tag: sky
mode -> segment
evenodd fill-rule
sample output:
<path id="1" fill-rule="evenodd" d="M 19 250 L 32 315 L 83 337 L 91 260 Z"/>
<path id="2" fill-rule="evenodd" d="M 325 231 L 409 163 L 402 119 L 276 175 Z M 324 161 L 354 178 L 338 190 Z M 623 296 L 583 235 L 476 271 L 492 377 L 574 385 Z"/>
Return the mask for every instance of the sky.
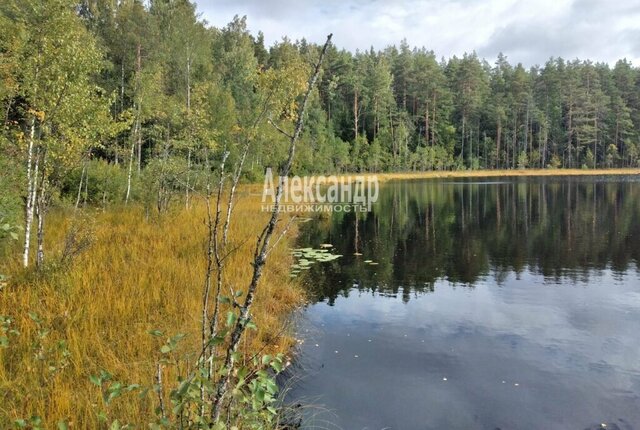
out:
<path id="1" fill-rule="evenodd" d="M 286 36 L 293 40 L 305 38 L 310 42 L 323 43 L 327 34 L 333 33 L 333 43 L 338 47 L 352 51 L 384 48 L 406 39 L 410 46 L 424 47 L 445 58 L 473 51 L 492 62 L 501 51 L 513 63 L 521 62 L 526 66 L 545 63 L 551 56 L 569 59 L 579 58 L 614 64 L 618 59 L 627 58 L 636 66 L 640 65 L 640 0 L 319 0 L 196 0 L 203 18 L 215 27 L 223 27 L 237 15 L 246 15 L 249 29 L 254 35 L 260 30 L 264 33 L 266 45 L 270 45 Z"/>

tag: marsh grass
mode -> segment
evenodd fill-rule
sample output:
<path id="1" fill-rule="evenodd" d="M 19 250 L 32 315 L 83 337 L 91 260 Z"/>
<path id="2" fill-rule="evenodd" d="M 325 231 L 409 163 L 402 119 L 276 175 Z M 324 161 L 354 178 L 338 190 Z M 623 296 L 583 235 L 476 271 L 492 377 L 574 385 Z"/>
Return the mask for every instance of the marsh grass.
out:
<path id="1" fill-rule="evenodd" d="M 144 429 L 153 419 L 157 401 L 153 393 L 141 399 L 133 392 L 106 408 L 99 388 L 88 379 L 105 369 L 124 383 L 153 384 L 158 351 L 168 336 L 183 332 L 188 335 L 174 354 L 180 358 L 179 372 L 184 373 L 193 363 L 200 344 L 201 306 L 205 268 L 206 228 L 206 212 L 204 204 L 195 204 L 190 210 L 177 209 L 161 216 L 151 215 L 141 206 L 119 207 L 105 210 L 88 209 L 81 215 L 60 208 L 50 214 L 46 240 L 49 263 L 41 272 L 21 270 L 17 250 L 1 263 L 0 273 L 10 274 L 9 282 L 0 292 L 0 314 L 12 318 L 11 328 L 19 331 L 19 335 L 9 335 L 9 347 L 0 349 L 0 428 L 11 427 L 14 419 L 41 416 L 45 428 L 55 428 L 58 420 L 67 420 L 72 428 L 98 428 L 100 411 L 107 411 L 107 422 L 117 417 L 121 423 L 129 423 Z M 242 353 L 245 361 L 258 351 L 271 354 L 288 351 L 293 342 L 285 328 L 288 315 L 303 299 L 302 289 L 288 276 L 292 262 L 287 241 L 283 240 L 270 256 L 257 296 L 253 314 L 258 330 L 248 332 L 242 343 Z M 226 269 L 226 284 L 237 290 L 245 289 L 250 278 L 255 239 L 264 226 L 269 215 L 260 211 L 260 198 L 250 194 L 248 186 L 238 200 L 230 234 L 232 244 L 241 247 L 230 257 Z M 72 259 L 60 260 L 69 230 L 91 237 L 93 242 Z M 167 369 L 164 378 L 166 392 L 176 378 L 176 369 Z M 150 336 L 149 330 L 162 330 L 164 337 Z"/>

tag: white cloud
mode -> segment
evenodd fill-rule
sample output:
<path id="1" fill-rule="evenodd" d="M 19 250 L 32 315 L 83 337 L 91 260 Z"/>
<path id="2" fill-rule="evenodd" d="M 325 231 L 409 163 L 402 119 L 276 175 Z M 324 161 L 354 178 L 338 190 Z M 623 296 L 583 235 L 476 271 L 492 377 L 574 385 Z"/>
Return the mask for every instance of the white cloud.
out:
<path id="1" fill-rule="evenodd" d="M 286 35 L 295 40 L 303 38 L 321 44 L 328 33 L 334 33 L 333 41 L 338 47 L 352 50 L 382 49 L 406 38 L 410 46 L 422 46 L 435 51 L 438 56 L 448 57 L 474 51 L 492 61 L 501 50 L 512 60 L 529 65 L 544 63 L 550 56 L 561 56 L 571 59 L 579 57 L 612 63 L 623 56 L 640 65 L 640 5 L 634 0 L 502 0 L 412 0 L 394 1 L 372 0 L 327 0 L 322 2 L 286 0 L 199 0 L 198 8 L 212 25 L 222 27 L 236 15 L 247 15 L 250 30 L 255 33 L 262 30 L 269 45 Z"/>

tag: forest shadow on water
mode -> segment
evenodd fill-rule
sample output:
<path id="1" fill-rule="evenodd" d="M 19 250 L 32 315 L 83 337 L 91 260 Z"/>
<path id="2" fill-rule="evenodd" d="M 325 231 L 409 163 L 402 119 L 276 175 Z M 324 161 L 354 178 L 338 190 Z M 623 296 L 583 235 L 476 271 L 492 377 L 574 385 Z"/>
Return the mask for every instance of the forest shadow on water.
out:
<path id="1" fill-rule="evenodd" d="M 318 406 L 307 408 L 305 428 L 380 429 L 553 429 L 640 428 L 640 278 L 636 263 L 640 254 L 640 179 L 632 176 L 615 178 L 603 176 L 455 180 L 393 181 L 384 184 L 371 213 L 336 213 L 307 222 L 299 237 L 300 246 L 316 247 L 329 242 L 340 259 L 312 265 L 303 278 L 314 300 L 305 311 L 299 327 L 301 342 L 295 370 L 291 372 L 287 400 Z"/>

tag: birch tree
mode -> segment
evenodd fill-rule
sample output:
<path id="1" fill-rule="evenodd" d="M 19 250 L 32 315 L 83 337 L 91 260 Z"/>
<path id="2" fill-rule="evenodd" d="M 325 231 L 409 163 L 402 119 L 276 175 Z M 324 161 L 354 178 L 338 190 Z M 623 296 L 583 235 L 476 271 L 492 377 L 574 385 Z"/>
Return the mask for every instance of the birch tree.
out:
<path id="1" fill-rule="evenodd" d="M 20 1 L 14 0 L 1 11 L 18 24 L 23 35 L 23 44 L 19 57 L 20 66 L 15 80 L 19 83 L 15 96 L 24 100 L 20 110 L 23 133 L 18 135 L 19 144 L 24 148 L 24 158 L 26 186 L 24 227 L 23 266 L 28 266 L 30 261 L 31 239 L 34 217 L 37 210 L 38 218 L 38 264 L 43 262 L 44 219 L 46 212 L 51 174 L 59 167 L 59 163 L 66 163 L 82 151 L 82 147 L 86 142 L 77 138 L 84 133 L 81 119 L 98 95 L 91 78 L 99 69 L 101 56 L 91 36 L 75 13 L 74 2 L 67 0 Z"/>

